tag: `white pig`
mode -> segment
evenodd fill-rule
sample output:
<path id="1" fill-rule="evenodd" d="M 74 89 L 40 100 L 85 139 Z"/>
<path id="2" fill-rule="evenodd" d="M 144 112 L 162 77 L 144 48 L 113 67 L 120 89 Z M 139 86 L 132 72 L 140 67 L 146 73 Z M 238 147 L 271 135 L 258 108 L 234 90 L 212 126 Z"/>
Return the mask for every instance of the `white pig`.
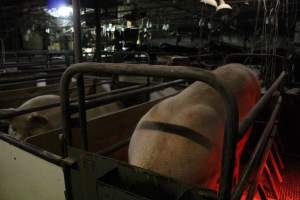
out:
<path id="1" fill-rule="evenodd" d="M 150 170 L 166 176 L 172 177 L 186 183 L 193 184 L 197 184 L 207 188 L 217 190 L 220 175 L 224 127 L 224 103 L 222 98 L 216 91 L 206 84 L 202 82 L 196 82 L 175 96 L 167 99 L 156 105 L 147 113 L 143 117 L 138 124 L 132 136 L 129 147 L 129 163 L 136 166 Z M 239 122 L 241 122 L 258 100 L 260 96 L 260 86 L 256 76 L 251 70 L 240 64 L 229 64 L 212 71 L 222 82 L 233 94 L 237 100 L 239 111 Z M 236 160 L 234 176 L 238 178 L 239 161 L 243 147 L 248 138 L 249 132 L 238 144 L 236 154 Z M 200 139 L 196 142 L 183 135 L 196 135 Z"/>

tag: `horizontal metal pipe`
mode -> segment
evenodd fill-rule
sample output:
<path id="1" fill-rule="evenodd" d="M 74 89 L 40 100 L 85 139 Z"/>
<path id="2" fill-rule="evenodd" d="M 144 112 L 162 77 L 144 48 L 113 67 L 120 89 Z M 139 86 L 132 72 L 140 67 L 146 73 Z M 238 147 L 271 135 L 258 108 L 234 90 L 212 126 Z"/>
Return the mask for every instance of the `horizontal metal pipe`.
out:
<path id="1" fill-rule="evenodd" d="M 41 73 L 58 72 L 63 72 L 67 69 L 60 67 L 62 68 L 46 69 L 42 69 L 26 70 L 19 70 L 15 72 L 4 72 L 0 73 L 0 77 L 2 78 L 2 77 L 4 78 L 6 76 L 10 76 L 14 77 L 16 75 L 29 74 L 31 75 L 35 73 Z"/>
<path id="2" fill-rule="evenodd" d="M 40 148 L 37 146 L 33 146 L 27 143 L 21 142 L 11 137 L 5 133 L 1 132 L 0 133 L 0 140 L 2 140 L 23 150 L 30 153 L 47 161 L 54 164 L 59 166 L 63 166 L 64 162 L 64 161 L 61 157 L 46 151 L 45 150 Z"/>
<path id="3" fill-rule="evenodd" d="M 6 55 L 34 55 L 32 56 L 37 55 L 71 55 L 74 53 L 71 51 L 59 51 L 61 52 L 56 51 L 40 50 L 33 50 L 31 51 L 6 51 Z"/>
<path id="4" fill-rule="evenodd" d="M 19 82 L 30 81 L 40 79 L 54 78 L 61 77 L 62 73 L 58 73 L 60 74 L 55 74 L 39 75 L 34 75 L 30 77 L 31 76 L 21 78 L 13 79 L 0 80 L 0 84 L 14 83 Z"/>
<path id="5" fill-rule="evenodd" d="M 280 110 L 281 103 L 282 101 L 282 97 L 279 97 L 279 98 L 274 109 L 268 122 L 262 134 L 248 163 L 239 183 L 238 184 L 234 193 L 233 194 L 232 199 L 235 200 L 240 200 L 241 197 L 244 190 L 246 186 L 247 182 L 252 174 L 252 173 L 257 171 L 261 160 L 262 159 L 262 155 L 265 149 L 267 142 L 269 141 L 272 130 L 277 117 Z"/>
<path id="6" fill-rule="evenodd" d="M 238 140 L 240 140 L 253 123 L 254 121 L 267 105 L 270 101 L 275 91 L 277 91 L 280 86 L 282 83 L 286 75 L 286 72 L 282 72 L 281 74 L 275 81 L 272 85 L 260 99 L 258 102 L 245 118 L 241 124 L 240 123 L 239 129 Z"/>
<path id="7" fill-rule="evenodd" d="M 126 146 L 129 144 L 131 137 L 130 137 L 126 139 L 121 141 L 121 142 L 115 144 L 109 147 L 104 149 L 99 152 L 96 153 L 99 154 L 103 156 L 107 156 Z"/>
<path id="8" fill-rule="evenodd" d="M 126 55 L 145 55 L 147 60 L 147 64 L 150 64 L 151 60 L 150 56 L 148 52 L 140 51 L 132 51 L 128 52 L 120 51 L 121 52 L 117 52 L 112 55 L 112 59 L 114 63 L 116 60 L 114 59 L 118 59 L 115 57 L 119 56 Z"/>
<path id="9" fill-rule="evenodd" d="M 43 82 L 56 81 L 61 79 L 61 76 L 59 76 L 56 78 L 38 79 L 29 81 L 25 81 L 12 83 L 8 83 L 6 84 L 2 83 L 2 85 L 0 82 L 0 89 L 4 89 L 6 88 L 10 89 L 10 87 L 13 87 L 21 85 L 25 85 L 25 87 L 29 87 L 25 84 L 34 84 L 39 82 Z M 92 79 L 105 80 L 109 80 L 107 79 L 98 78 L 96 77 L 91 77 L 87 76 L 84 78 L 88 79 Z"/>
<path id="10" fill-rule="evenodd" d="M 177 80 L 175 81 L 164 83 L 157 85 L 146 87 L 140 89 L 132 90 L 134 91 L 129 91 L 122 93 L 118 94 L 114 94 L 109 96 L 104 97 L 100 99 L 91 100 L 86 101 L 85 105 L 85 109 L 91 109 L 97 106 L 98 106 L 110 103 L 114 101 L 133 96 L 134 95 L 142 94 L 146 92 L 150 92 L 154 91 L 182 83 L 186 82 L 183 80 Z M 73 113 L 78 111 L 78 105 L 77 103 L 75 104 L 71 104 L 71 112 Z"/>
<path id="11" fill-rule="evenodd" d="M 58 78 L 51 78 L 38 80 L 40 79 L 38 79 L 34 81 L 30 81 L 18 82 L 14 83 L 0 84 L 0 89 L 6 90 L 10 90 L 12 88 L 10 87 L 22 86 L 24 87 L 17 88 L 15 89 L 19 89 L 25 87 L 25 88 L 28 87 L 28 84 L 35 84 L 39 82 L 43 82 L 56 81 L 60 80 L 60 77 L 56 77 Z"/>
<path id="12" fill-rule="evenodd" d="M 48 64 L 49 66 L 58 65 L 64 65 L 66 64 L 65 61 L 52 61 L 48 63 L 45 62 L 45 61 L 42 61 L 38 62 L 32 62 L 16 63 L 5 63 L 3 66 L 4 70 L 6 68 L 18 68 L 35 67 L 40 66 L 47 67 L 44 65 Z"/>
<path id="13" fill-rule="evenodd" d="M 15 117 L 21 115 L 34 112 L 37 111 L 45 110 L 56 107 L 60 106 L 60 103 L 52 103 L 44 106 L 40 106 L 27 109 L 17 110 L 19 111 L 13 111 L 9 113 L 4 114 L 0 114 L 0 120 L 3 119 L 7 119 Z M 87 99 L 91 99 L 104 96 L 109 95 L 112 93 L 115 93 L 124 91 L 125 89 L 128 90 L 128 88 L 122 88 L 124 89 L 116 90 L 115 90 L 111 92 L 107 92 L 96 95 L 93 95 L 87 96 Z M 104 82 L 100 84 L 103 84 L 111 83 L 110 81 L 108 82 Z M 71 102 L 75 102 L 77 101 L 76 99 L 72 99 Z M 71 89 L 73 89 L 72 87 Z"/>
<path id="14" fill-rule="evenodd" d="M 2 114 L 2 116 L 0 113 L 0 120 L 3 119 L 7 119 L 15 117 L 21 115 L 38 111 L 49 109 L 60 106 L 60 103 L 54 103 L 44 106 L 34 107 L 29 109 L 25 109 L 16 111 L 12 111 L 11 113 Z M 102 98 L 107 96 L 112 95 L 119 93 L 142 88 L 145 88 L 144 92 L 148 92 L 150 88 L 151 90 L 152 88 L 152 86 L 145 87 L 147 86 L 145 85 L 136 85 L 128 87 L 114 90 L 113 90 L 109 92 L 106 92 L 98 94 L 88 95 L 85 100 L 89 100 L 98 98 Z M 71 102 L 75 102 L 77 101 L 76 98 L 75 99 L 71 99 L 70 103 Z M 106 84 L 111 82 L 104 82 L 101 84 Z M 165 85 L 161 87 L 166 87 L 166 85 Z M 160 86 L 159 84 L 156 86 Z"/>

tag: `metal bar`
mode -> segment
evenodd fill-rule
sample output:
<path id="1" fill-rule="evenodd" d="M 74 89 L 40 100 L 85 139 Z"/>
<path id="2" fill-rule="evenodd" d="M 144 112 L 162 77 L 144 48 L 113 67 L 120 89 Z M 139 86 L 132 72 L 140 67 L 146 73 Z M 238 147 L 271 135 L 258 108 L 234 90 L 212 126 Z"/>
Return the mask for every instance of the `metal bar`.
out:
<path id="1" fill-rule="evenodd" d="M 282 101 L 282 97 L 279 97 L 279 98 L 271 116 L 258 142 L 245 170 L 233 194 L 232 199 L 235 200 L 240 200 L 242 194 L 246 186 L 248 180 L 253 172 L 258 171 L 259 168 L 261 164 L 260 161 L 264 152 L 266 148 L 266 145 L 272 133 L 273 125 L 280 110 L 280 106 Z"/>
<path id="2" fill-rule="evenodd" d="M 99 152 L 96 153 L 99 154 L 103 156 L 107 156 L 116 151 L 128 145 L 130 141 L 131 137 L 130 137 L 126 139 L 121 141 L 121 142 L 115 144 L 109 147 L 104 149 Z"/>
<path id="3" fill-rule="evenodd" d="M 271 189 L 273 192 L 277 200 L 278 198 L 279 200 L 279 195 L 278 190 L 273 177 L 269 168 L 267 164 L 265 164 L 264 169 L 266 176 L 267 179 L 271 187 Z"/>
<path id="4" fill-rule="evenodd" d="M 284 164 L 281 156 L 279 150 L 276 140 L 273 145 L 273 148 L 278 162 L 281 170 L 285 169 L 284 168 Z"/>
<path id="5" fill-rule="evenodd" d="M 2 119 L 6 119 L 13 118 L 13 117 L 29 113 L 37 111 L 49 109 L 51 108 L 60 106 L 60 103 L 52 103 L 47 105 L 34 107 L 26 109 L 22 109 L 17 111 L 12 111 L 4 114 L 0 114 L 0 120 Z M 110 92 L 107 92 L 96 95 L 93 95 L 87 96 L 87 99 L 91 98 L 91 99 L 95 98 L 99 96 L 100 97 L 108 95 L 110 95 Z M 109 81 L 104 81 L 106 82 L 103 82 L 99 85 L 103 84 L 112 83 Z M 114 93 L 121 92 L 121 88 L 119 91 L 115 90 L 113 91 Z M 71 102 L 75 102 L 78 100 L 74 99 L 71 99 Z M 76 89 L 75 88 L 75 87 L 70 88 L 70 90 Z M 122 90 L 128 89 L 128 90 L 132 88 L 125 88 Z M 1 108 L 0 110 L 1 112 Z"/>
<path id="6" fill-rule="evenodd" d="M 21 68 L 30 67 L 45 66 L 45 62 L 32 62 L 28 63 L 30 62 L 23 63 L 17 62 L 19 63 L 5 63 L 4 66 L 6 68 Z M 65 64 L 65 61 L 52 61 L 50 64 L 50 66 L 61 65 Z"/>
<path id="7" fill-rule="evenodd" d="M 260 183 L 258 186 L 258 192 L 260 196 L 261 200 L 268 200 L 265 189 L 263 187 Z"/>
<path id="8" fill-rule="evenodd" d="M 130 51 L 128 52 L 121 51 L 114 53 L 112 56 L 112 61 L 115 62 L 116 62 L 115 58 L 116 56 L 129 55 L 135 55 L 139 56 L 136 58 L 140 59 L 138 61 L 140 61 L 141 55 L 145 55 L 146 56 L 146 60 L 147 62 L 145 63 L 149 64 L 151 63 L 151 59 L 149 53 L 144 51 Z M 141 62 L 137 62 L 139 63 Z"/>
<path id="9" fill-rule="evenodd" d="M 64 163 L 61 157 L 46 151 L 45 150 L 40 148 L 37 146 L 33 146 L 27 143 L 21 142 L 15 139 L 4 133 L 0 132 L 0 140 L 2 140 L 21 149 L 45 160 L 59 166 L 62 166 Z"/>
<path id="10" fill-rule="evenodd" d="M 247 196 L 246 200 L 253 200 L 256 194 L 258 186 L 258 181 L 259 180 L 255 179 L 253 184 L 251 184 L 249 191 L 247 195 Z"/>
<path id="11" fill-rule="evenodd" d="M 262 98 L 260 98 L 259 102 L 253 107 L 249 113 L 242 122 L 239 127 L 238 140 L 239 140 L 243 137 L 246 132 L 251 126 L 254 121 L 263 110 L 263 108 L 267 106 L 267 105 L 270 101 L 275 91 L 277 91 L 284 79 L 287 73 L 283 72 L 281 74 L 275 81 L 272 85 L 266 92 Z"/>
<path id="12" fill-rule="evenodd" d="M 0 84 L 11 83 L 21 82 L 26 81 L 30 81 L 34 80 L 39 79 L 54 78 L 61 77 L 62 73 L 58 74 L 54 74 L 40 75 L 34 75 L 30 77 L 29 76 L 27 77 L 15 79 L 0 80 Z"/>
<path id="13" fill-rule="evenodd" d="M 82 61 L 82 54 L 81 37 L 81 28 L 80 11 L 80 0 L 72 0 L 73 12 L 73 18 L 74 36 L 74 47 L 75 59 L 75 63 L 78 63 Z"/>
<path id="14" fill-rule="evenodd" d="M 81 140 L 81 148 L 87 151 L 88 149 L 87 129 L 86 118 L 85 99 L 84 100 L 85 94 L 84 82 L 84 78 L 83 74 L 79 74 L 77 78 L 78 98 L 79 112 L 79 116 Z"/>
<path id="15" fill-rule="evenodd" d="M 60 106 L 60 103 L 54 103 L 44 106 L 34 107 L 29 109 L 25 109 L 16 111 L 14 111 L 4 114 L 0 114 L 0 120 L 2 119 L 6 119 L 13 118 L 13 117 L 29 113 L 37 111 L 49 109 L 51 108 Z M 94 95 L 90 95 L 86 97 L 86 101 L 87 100 L 98 98 L 102 98 L 111 95 L 115 94 L 132 90 L 136 89 L 140 89 L 146 86 L 144 85 L 134 85 L 136 86 L 132 86 L 120 89 L 117 89 L 110 92 L 107 92 Z M 146 88 L 142 91 L 144 92 L 148 92 L 153 90 L 153 87 L 156 87 L 156 90 L 162 88 L 164 88 L 168 86 L 178 84 L 182 82 L 178 80 L 176 81 L 169 82 L 169 84 L 164 84 L 162 85 L 160 84 L 156 86 L 150 86 Z M 71 99 L 70 102 L 73 102 L 71 103 L 78 101 L 75 99 Z M 101 84 L 105 84 L 108 82 L 104 82 Z"/>
<path id="16" fill-rule="evenodd" d="M 277 163 L 275 160 L 274 155 L 271 149 L 269 156 L 271 164 L 275 172 L 277 178 L 280 183 L 284 182 L 283 181 L 283 179 Z"/>
<path id="17" fill-rule="evenodd" d="M 66 70 L 61 80 L 61 98 L 62 96 L 61 106 L 63 117 L 64 143 L 67 146 L 71 145 L 71 140 L 70 140 L 72 132 L 71 120 L 70 116 L 71 114 L 71 110 L 68 89 L 71 79 L 75 74 L 82 73 L 99 73 L 119 75 L 153 76 L 180 79 L 185 79 L 204 82 L 208 84 L 213 88 L 219 92 L 224 100 L 225 110 L 225 124 L 222 163 L 222 169 L 220 181 L 220 186 L 219 199 L 224 200 L 230 199 L 235 158 L 236 140 L 238 128 L 238 112 L 236 100 L 229 90 L 228 91 L 215 75 L 208 71 L 196 68 L 179 66 L 149 65 L 140 64 L 138 65 L 131 64 L 95 63 L 84 63 L 73 65 Z"/>
<path id="18" fill-rule="evenodd" d="M 97 1 L 97 3 L 95 4 L 97 4 L 95 9 L 94 10 L 95 14 L 96 26 L 96 51 L 94 55 L 94 57 L 97 62 L 101 62 L 102 61 L 101 52 L 102 48 L 101 41 L 101 19 L 100 14 L 101 8 L 99 6 L 99 1 Z"/>
<path id="19" fill-rule="evenodd" d="M 31 81 L 18 82 L 14 83 L 2 84 L 0 82 L 0 88 L 6 89 L 7 88 L 16 86 L 21 85 L 25 86 L 23 87 L 29 87 L 25 85 L 28 84 L 34 84 L 40 82 L 45 82 L 56 81 L 61 79 L 61 76 L 56 77 L 58 78 L 53 78 L 43 79 L 43 78 Z M 90 77 L 86 77 L 86 79 L 95 79 L 91 77 Z M 107 83 L 109 83 L 112 81 L 107 81 Z M 101 79 L 104 80 L 106 79 Z M 50 85 L 52 84 L 47 84 Z"/>
<path id="20" fill-rule="evenodd" d="M 125 93 L 116 94 L 104 97 L 100 99 L 91 100 L 86 102 L 86 104 L 85 108 L 88 109 L 94 108 L 94 107 L 106 104 L 124 98 L 130 97 L 134 95 L 142 94 L 146 92 L 150 92 L 175 85 L 177 85 L 184 82 L 183 80 L 176 80 L 178 81 L 174 81 L 161 84 L 153 86 L 143 88 L 135 90 L 124 92 Z M 75 104 L 71 104 L 71 111 L 72 113 L 77 112 L 78 108 L 78 104 L 74 103 Z"/>
<path id="21" fill-rule="evenodd" d="M 19 89 L 25 87 L 27 87 L 29 86 L 25 84 L 35 84 L 39 82 L 43 82 L 56 81 L 60 80 L 60 77 L 58 77 L 56 78 L 43 79 L 32 81 L 16 82 L 16 83 L 0 84 L 0 88 L 3 89 L 7 90 L 8 89 L 6 88 L 11 89 L 11 87 L 20 86 L 20 85 L 24 87 L 16 88 L 17 89 Z"/>
<path id="22" fill-rule="evenodd" d="M 0 77 L 4 77 L 8 75 L 11 76 L 23 74 L 28 74 L 32 75 L 34 73 L 40 73 L 55 72 L 61 72 L 65 71 L 66 68 L 59 68 L 55 69 L 45 69 L 29 70 L 20 70 L 16 72 L 8 72 L 0 73 Z"/>
<path id="23" fill-rule="evenodd" d="M 0 67 L 1 69 L 4 68 L 5 58 L 5 47 L 4 40 L 2 39 L 0 39 L 1 50 L 0 63 Z"/>

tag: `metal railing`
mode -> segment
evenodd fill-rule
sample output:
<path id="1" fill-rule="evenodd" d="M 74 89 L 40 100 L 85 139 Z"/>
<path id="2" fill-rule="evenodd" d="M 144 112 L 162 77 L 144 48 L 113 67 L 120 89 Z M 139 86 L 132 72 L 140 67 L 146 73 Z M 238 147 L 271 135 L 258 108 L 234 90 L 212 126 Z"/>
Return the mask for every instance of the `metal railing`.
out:
<path id="1" fill-rule="evenodd" d="M 67 66 L 71 65 L 71 61 L 70 57 L 74 53 L 70 51 L 64 51 L 60 52 L 44 50 L 34 50 L 32 51 L 21 51 L 9 52 L 11 51 L 6 52 L 3 56 L 7 57 L 6 58 L 5 62 L 2 63 L 1 69 L 5 69 L 18 67 L 22 67 L 24 68 L 29 67 L 40 66 L 44 66 L 47 68 L 51 65 L 58 65 L 63 64 Z M 60 61 L 54 61 L 53 63 L 53 57 L 58 55 L 59 56 L 64 56 L 64 59 Z M 43 57 L 36 58 L 37 55 Z"/>
<path id="2" fill-rule="evenodd" d="M 84 87 L 83 82 L 78 81 L 79 95 L 79 104 L 72 104 L 69 100 L 69 94 L 67 89 L 71 79 L 75 76 L 81 78 L 86 74 L 96 74 L 100 73 L 116 75 L 154 76 L 197 81 L 201 81 L 207 83 L 221 94 L 225 102 L 225 126 L 223 146 L 222 167 L 218 199 L 238 199 L 245 186 L 245 182 L 249 177 L 248 173 L 244 174 L 235 191 L 232 194 L 232 182 L 235 157 L 235 150 L 237 142 L 252 125 L 254 121 L 272 98 L 274 93 L 278 90 L 283 83 L 287 74 L 284 70 L 259 101 L 249 113 L 238 129 L 238 113 L 236 101 L 230 92 L 223 85 L 214 74 L 208 71 L 196 68 L 175 66 L 146 65 L 142 64 L 136 65 L 132 64 L 92 63 L 82 63 L 71 66 L 64 74 L 61 80 L 61 92 L 62 102 L 61 107 L 63 115 L 63 119 L 64 139 L 65 147 L 72 146 L 72 125 L 71 114 L 78 110 L 80 114 L 81 138 L 81 147 L 86 151 L 88 146 L 87 139 L 87 130 L 85 113 L 86 109 L 94 107 L 102 103 L 108 103 L 119 99 L 124 96 L 137 94 L 134 92 L 117 95 L 113 95 L 94 101 L 84 101 Z M 112 146 L 113 149 L 124 146 L 129 141 L 125 140 L 115 146 Z M 254 169 L 253 164 L 250 163 L 247 169 L 251 171 Z M 259 159 L 260 154 L 255 154 L 253 159 Z M 272 116 L 277 114 L 278 107 L 276 107 Z M 112 150 L 109 147 L 105 155 Z M 261 142 L 257 148 L 262 148 Z M 271 122 L 274 122 L 273 117 L 271 117 Z"/>
<path id="3" fill-rule="evenodd" d="M 73 76 L 78 76 L 80 80 L 84 74 L 100 73 L 118 75 L 152 76 L 191 80 L 204 82 L 208 84 L 220 93 L 225 103 L 225 131 L 223 150 L 222 165 L 221 182 L 220 186 L 219 199 L 225 200 L 226 199 L 230 199 L 235 156 L 236 140 L 238 128 L 238 113 L 236 101 L 232 94 L 227 90 L 214 74 L 205 70 L 178 66 L 173 66 L 145 65 L 141 64 L 137 65 L 132 64 L 90 63 L 83 63 L 79 64 L 76 64 L 70 67 L 64 74 L 61 81 L 61 92 L 62 102 L 61 106 L 63 115 L 64 140 L 65 146 L 72 146 L 72 119 L 71 121 L 72 106 L 69 99 L 68 87 Z M 79 95 L 79 103 L 78 107 L 80 115 L 81 134 L 82 148 L 87 150 L 87 134 L 85 109 L 89 106 L 89 102 L 84 101 L 84 87 L 83 82 L 78 81 Z M 109 101 L 117 100 L 121 96 L 109 97 Z"/>

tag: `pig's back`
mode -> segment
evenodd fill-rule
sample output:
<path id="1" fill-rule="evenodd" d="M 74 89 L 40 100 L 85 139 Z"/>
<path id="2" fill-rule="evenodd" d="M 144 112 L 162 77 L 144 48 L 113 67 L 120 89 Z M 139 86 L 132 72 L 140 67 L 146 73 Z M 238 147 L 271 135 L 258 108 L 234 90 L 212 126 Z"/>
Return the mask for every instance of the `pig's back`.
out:
<path id="1" fill-rule="evenodd" d="M 129 150 L 129 162 L 134 165 L 157 172 L 158 173 L 175 178 L 188 183 L 199 183 L 203 186 L 213 188 L 212 184 L 216 183 L 220 173 L 221 155 L 224 127 L 224 106 L 222 98 L 214 89 L 203 83 L 196 82 L 177 95 L 162 102 L 151 109 L 140 121 L 131 139 Z M 229 65 L 221 68 L 213 72 L 235 96 L 238 101 L 240 121 L 246 115 L 256 102 L 260 92 L 258 82 L 253 74 L 240 65 L 231 66 Z M 196 138 L 197 142 L 193 141 L 185 136 Z"/>

